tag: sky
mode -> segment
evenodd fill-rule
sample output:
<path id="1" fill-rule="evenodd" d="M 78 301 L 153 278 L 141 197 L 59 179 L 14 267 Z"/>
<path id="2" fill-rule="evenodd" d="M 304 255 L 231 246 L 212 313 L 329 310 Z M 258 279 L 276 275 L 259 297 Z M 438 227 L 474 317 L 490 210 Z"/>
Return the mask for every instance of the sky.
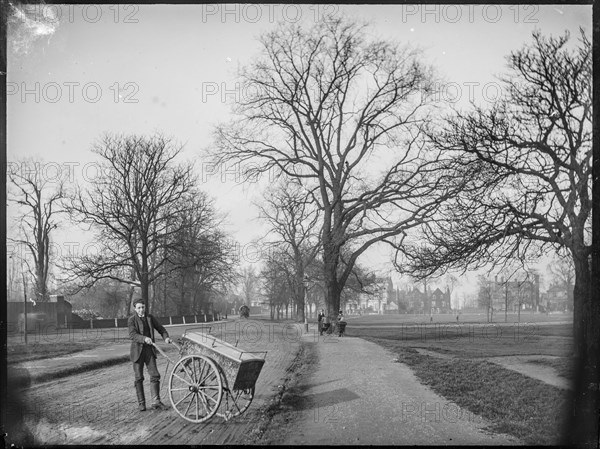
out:
<path id="1" fill-rule="evenodd" d="M 256 37 L 283 22 L 297 22 L 310 26 L 315 20 L 343 15 L 370 23 L 369 31 L 373 36 L 420 48 L 425 62 L 434 65 L 441 80 L 440 97 L 456 102 L 494 102 L 499 84 L 495 76 L 505 71 L 506 55 L 531 41 L 531 33 L 538 28 L 543 34 L 560 35 L 567 29 L 576 40 L 580 26 L 591 36 L 591 5 L 291 5 L 269 4 L 141 5 L 42 5 L 13 7 L 8 32 L 7 137 L 8 161 L 30 156 L 44 159 L 48 179 L 65 176 L 70 180 L 84 182 L 95 177 L 95 160 L 90 150 L 92 143 L 104 133 L 149 134 L 161 132 L 184 145 L 183 156 L 196 164 L 203 187 L 214 199 L 217 208 L 227 215 L 227 229 L 251 262 L 257 259 L 252 240 L 265 234 L 266 227 L 256 220 L 257 211 L 252 205 L 270 179 L 267 175 L 257 182 L 246 182 L 234 166 L 214 168 L 200 158 L 203 151 L 211 146 L 211 134 L 214 126 L 229 119 L 230 103 L 243 94 L 236 85 L 236 72 L 261 51 Z M 55 237 L 57 244 L 65 250 L 78 241 L 82 249 L 90 238 L 90 234 L 64 224 Z M 371 250 L 362 263 L 390 275 L 389 249 Z M 14 211 L 9 208 L 9 236 Z"/>

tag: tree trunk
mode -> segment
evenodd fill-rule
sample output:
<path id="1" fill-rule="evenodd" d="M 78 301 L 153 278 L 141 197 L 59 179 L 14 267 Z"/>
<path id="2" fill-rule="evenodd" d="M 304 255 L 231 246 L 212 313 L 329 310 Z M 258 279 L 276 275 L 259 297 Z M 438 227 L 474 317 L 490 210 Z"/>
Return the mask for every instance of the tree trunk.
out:
<path id="1" fill-rule="evenodd" d="M 180 293 L 179 297 L 180 296 L 177 306 L 177 315 L 184 315 L 185 292 L 185 282 L 183 276 L 182 276 L 181 280 Z"/>
<path id="2" fill-rule="evenodd" d="M 296 300 L 297 306 L 297 317 L 299 322 L 303 322 L 305 318 L 305 304 L 306 292 L 307 290 L 304 284 L 303 274 L 298 277 L 297 281 L 299 282 L 297 290 Z"/>
<path id="3" fill-rule="evenodd" d="M 323 255 L 324 263 L 324 276 L 326 293 L 325 302 L 328 316 L 332 319 L 337 316 L 337 313 L 339 309 L 341 293 L 337 277 L 337 271 L 339 248 L 331 248 L 331 243 L 328 250 L 324 245 L 325 250 Z"/>
<path id="4" fill-rule="evenodd" d="M 149 300 L 149 283 L 147 277 L 148 276 L 143 276 L 140 283 L 141 285 L 141 296 L 146 305 L 146 314 L 150 314 L 151 312 Z"/>
<path id="5" fill-rule="evenodd" d="M 598 284 L 598 279 L 592 280 L 589 263 L 586 257 L 575 257 L 575 278 L 573 328 L 575 360 L 575 389 L 565 435 L 568 444 L 572 445 L 589 446 L 596 445 L 599 430 L 598 423 L 598 413 L 600 405 L 599 396 L 599 382 L 600 378 L 598 360 L 600 336 L 600 306 Z"/>
<path id="6" fill-rule="evenodd" d="M 327 287 L 327 298 L 326 302 L 327 306 L 327 313 L 331 320 L 336 319 L 339 309 L 341 292 L 338 285 L 335 280 L 329 283 Z"/>

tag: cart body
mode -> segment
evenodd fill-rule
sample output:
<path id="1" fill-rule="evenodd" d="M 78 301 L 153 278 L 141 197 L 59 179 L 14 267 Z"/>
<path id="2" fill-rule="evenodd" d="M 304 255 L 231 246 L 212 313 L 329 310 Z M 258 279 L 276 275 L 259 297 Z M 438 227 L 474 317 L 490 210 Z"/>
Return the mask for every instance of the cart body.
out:
<path id="1" fill-rule="evenodd" d="M 240 390 L 253 388 L 265 362 L 264 356 L 260 358 L 259 354 L 266 354 L 266 352 L 250 352 L 242 350 L 207 333 L 199 332 L 186 332 L 182 338 L 181 355 L 187 355 L 194 354 L 203 355 L 212 359 L 221 369 L 226 381 L 225 387 L 231 390 Z"/>

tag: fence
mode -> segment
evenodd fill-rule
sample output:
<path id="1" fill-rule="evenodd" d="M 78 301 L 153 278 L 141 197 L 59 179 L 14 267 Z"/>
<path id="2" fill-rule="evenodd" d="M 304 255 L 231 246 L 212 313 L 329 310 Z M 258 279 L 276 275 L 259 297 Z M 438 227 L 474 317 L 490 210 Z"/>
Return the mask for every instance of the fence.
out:
<path id="1" fill-rule="evenodd" d="M 35 315 L 31 312 L 28 316 L 28 334 L 32 334 L 48 332 L 53 332 L 59 329 L 102 329 L 127 328 L 128 318 L 102 319 L 92 319 L 88 320 L 78 319 L 74 317 L 71 321 L 59 326 L 52 320 L 38 320 L 34 324 L 30 318 Z M 220 319 L 219 314 L 203 314 L 201 315 L 171 316 L 167 317 L 156 317 L 158 322 L 163 325 L 171 325 L 201 323 L 216 321 Z M 23 324 L 19 321 L 7 321 L 7 333 L 11 335 L 24 332 Z"/>
<path id="2" fill-rule="evenodd" d="M 74 320 L 70 323 L 70 327 L 74 329 L 95 329 L 118 328 L 127 328 L 128 318 L 116 318 L 114 319 L 106 319 Z M 219 320 L 219 314 L 202 314 L 200 315 L 187 315 L 181 316 L 155 317 L 160 324 L 165 325 L 173 325 L 210 322 Z"/>

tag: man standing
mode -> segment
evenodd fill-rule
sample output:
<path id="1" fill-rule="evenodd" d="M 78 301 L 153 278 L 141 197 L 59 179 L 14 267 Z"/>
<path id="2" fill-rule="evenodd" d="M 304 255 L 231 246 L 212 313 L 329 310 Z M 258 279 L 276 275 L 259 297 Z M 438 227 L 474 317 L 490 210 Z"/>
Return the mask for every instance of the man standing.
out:
<path id="1" fill-rule="evenodd" d="M 145 398 L 143 384 L 144 379 L 143 372 L 144 363 L 146 365 L 150 378 L 152 401 L 152 409 L 164 410 L 167 407 L 160 401 L 160 375 L 156 363 L 156 350 L 152 345 L 154 342 L 154 328 L 158 331 L 166 343 L 170 344 L 172 342 L 165 328 L 151 315 L 146 316 L 145 311 L 146 307 L 145 302 L 141 299 L 134 300 L 134 307 L 135 313 L 129 318 L 128 322 L 129 336 L 132 341 L 130 351 L 130 357 L 133 364 L 135 379 L 134 384 L 137 395 L 139 411 L 146 411 Z"/>

